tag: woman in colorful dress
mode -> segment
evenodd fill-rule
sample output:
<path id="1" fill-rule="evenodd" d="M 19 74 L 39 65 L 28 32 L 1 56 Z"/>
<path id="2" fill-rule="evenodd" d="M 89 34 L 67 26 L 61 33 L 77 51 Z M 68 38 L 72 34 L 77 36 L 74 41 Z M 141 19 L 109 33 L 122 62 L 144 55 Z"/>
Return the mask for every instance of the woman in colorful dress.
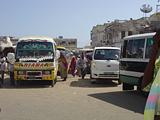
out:
<path id="1" fill-rule="evenodd" d="M 59 64 L 59 69 L 60 75 L 64 82 L 65 81 L 66 81 L 68 74 L 67 76 L 68 72 L 68 64 L 66 59 L 64 55 L 62 54 L 64 53 L 60 53 Z"/>
<path id="2" fill-rule="evenodd" d="M 71 60 L 71 61 L 69 68 L 69 72 L 73 75 L 71 76 L 75 77 L 76 71 L 76 63 L 77 59 L 76 56 L 73 56 Z"/>
<path id="3" fill-rule="evenodd" d="M 150 59 L 149 64 L 148 64 L 144 74 L 144 78 L 146 78 L 146 81 L 144 80 L 145 82 L 142 87 L 147 87 L 147 83 L 148 85 L 150 81 L 152 83 L 149 95 L 147 99 L 147 100 L 144 112 L 144 120 L 160 120 L 160 55 L 159 57 L 160 49 L 160 33 L 157 32 L 155 36 L 154 37 L 154 43 L 152 49 L 152 54 Z M 153 70 L 154 72 L 154 73 L 152 72 Z M 149 79 L 147 79 L 148 76 Z M 157 57 L 157 61 L 156 59 Z M 149 72 L 150 70 L 150 74 Z M 156 64 L 153 64 L 154 63 Z"/>

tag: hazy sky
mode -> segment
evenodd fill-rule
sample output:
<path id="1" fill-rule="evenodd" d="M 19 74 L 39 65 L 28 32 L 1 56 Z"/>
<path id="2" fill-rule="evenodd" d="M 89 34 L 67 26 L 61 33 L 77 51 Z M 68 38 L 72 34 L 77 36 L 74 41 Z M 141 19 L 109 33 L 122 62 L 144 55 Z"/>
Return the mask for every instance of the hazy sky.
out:
<path id="1" fill-rule="evenodd" d="M 90 40 L 90 32 L 93 26 L 99 24 L 103 24 L 108 21 L 112 21 L 116 19 L 129 19 L 131 18 L 136 19 L 142 17 L 143 13 L 140 11 L 140 7 L 144 4 L 149 4 L 154 8 L 152 13 L 156 11 L 156 5 L 158 0 L 0 0 L 0 35 L 7 35 L 20 37 L 26 35 L 43 35 L 53 37 L 63 36 L 65 38 L 78 38 L 78 47 L 82 47 L 87 44 Z"/>

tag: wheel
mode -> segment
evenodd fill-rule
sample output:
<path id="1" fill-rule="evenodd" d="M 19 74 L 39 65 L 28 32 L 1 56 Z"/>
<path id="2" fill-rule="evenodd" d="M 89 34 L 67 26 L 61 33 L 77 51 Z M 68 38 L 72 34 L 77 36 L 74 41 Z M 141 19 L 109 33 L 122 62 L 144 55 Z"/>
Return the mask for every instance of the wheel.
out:
<path id="1" fill-rule="evenodd" d="M 55 79 L 54 80 L 56 85 L 57 81 L 57 75 Z"/>
<path id="2" fill-rule="evenodd" d="M 122 84 L 121 83 L 120 79 L 118 79 L 118 85 Z"/>
<path id="3" fill-rule="evenodd" d="M 14 86 L 17 87 L 18 87 L 18 81 L 16 80 L 14 80 Z"/>
<path id="4" fill-rule="evenodd" d="M 51 83 L 51 87 L 55 87 L 54 86 L 56 82 L 56 80 L 52 80 Z"/>
<path id="5" fill-rule="evenodd" d="M 133 90 L 134 89 L 134 85 L 126 84 L 128 83 L 123 83 L 122 88 L 124 90 Z"/>
<path id="6" fill-rule="evenodd" d="M 67 77 L 63 78 L 63 81 L 66 81 L 67 79 Z"/>

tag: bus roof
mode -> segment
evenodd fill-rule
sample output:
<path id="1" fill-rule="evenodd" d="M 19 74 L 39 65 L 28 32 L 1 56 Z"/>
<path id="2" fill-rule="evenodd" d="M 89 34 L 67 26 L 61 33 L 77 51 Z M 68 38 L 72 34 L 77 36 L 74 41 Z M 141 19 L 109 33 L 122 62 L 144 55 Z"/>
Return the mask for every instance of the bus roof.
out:
<path id="1" fill-rule="evenodd" d="M 64 49 L 65 51 L 66 48 L 62 46 L 57 46 L 57 49 Z"/>
<path id="2" fill-rule="evenodd" d="M 133 35 L 122 38 L 125 40 L 128 39 L 137 38 L 150 37 L 154 36 L 156 33 L 154 32 L 155 33 L 150 33 L 138 34 Z"/>
<path id="3" fill-rule="evenodd" d="M 18 42 L 20 42 L 24 41 L 28 42 L 32 40 L 42 41 L 43 40 L 47 42 L 51 42 L 56 44 L 53 38 L 49 37 L 41 36 L 25 36 L 27 37 L 23 37 L 19 38 Z"/>
<path id="4" fill-rule="evenodd" d="M 96 47 L 93 49 L 116 49 L 120 50 L 120 48 L 116 47 Z"/>
<path id="5" fill-rule="evenodd" d="M 81 48 L 83 49 L 79 49 L 79 51 L 93 51 L 93 49 L 91 48 Z"/>

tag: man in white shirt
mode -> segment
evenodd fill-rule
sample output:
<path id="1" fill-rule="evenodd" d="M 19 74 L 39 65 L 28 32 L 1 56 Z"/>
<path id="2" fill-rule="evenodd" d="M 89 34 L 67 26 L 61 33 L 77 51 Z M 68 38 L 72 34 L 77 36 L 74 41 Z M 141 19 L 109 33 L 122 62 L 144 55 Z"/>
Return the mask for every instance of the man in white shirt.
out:
<path id="1" fill-rule="evenodd" d="M 86 74 L 87 63 L 88 61 L 83 52 L 81 55 L 81 56 L 77 62 L 79 62 L 77 64 L 81 71 L 81 74 L 83 80 Z"/>

